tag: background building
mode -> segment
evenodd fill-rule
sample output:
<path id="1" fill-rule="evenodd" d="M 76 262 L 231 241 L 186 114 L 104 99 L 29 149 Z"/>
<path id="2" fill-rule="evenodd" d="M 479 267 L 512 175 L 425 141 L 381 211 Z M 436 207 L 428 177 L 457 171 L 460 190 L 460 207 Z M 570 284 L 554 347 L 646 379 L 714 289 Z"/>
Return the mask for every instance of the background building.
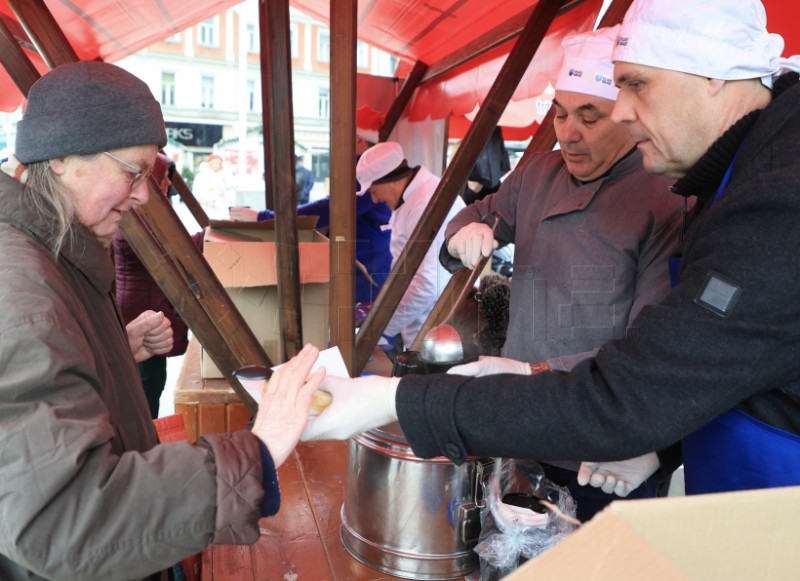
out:
<path id="1" fill-rule="evenodd" d="M 174 35 L 116 63 L 145 81 L 161 103 L 170 142 L 166 149 L 190 185 L 194 174 L 212 151 L 222 155 L 227 169 L 236 174 L 239 194 L 238 203 L 259 207 L 264 205 L 261 80 L 260 73 L 258 0 L 248 0 L 239 5 Z M 290 12 L 290 34 L 295 140 L 296 152 L 302 156 L 304 165 L 313 171 L 315 181 L 312 200 L 327 195 L 329 171 L 330 59 L 330 31 L 325 25 L 292 8 Z M 397 59 L 360 41 L 357 45 L 357 72 L 386 76 L 393 76 Z"/>

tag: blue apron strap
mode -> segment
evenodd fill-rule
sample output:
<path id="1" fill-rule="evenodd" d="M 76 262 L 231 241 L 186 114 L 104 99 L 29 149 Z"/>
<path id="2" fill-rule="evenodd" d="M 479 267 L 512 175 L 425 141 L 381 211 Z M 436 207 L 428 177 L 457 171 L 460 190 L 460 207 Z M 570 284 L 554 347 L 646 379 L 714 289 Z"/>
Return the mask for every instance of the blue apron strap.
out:
<path id="1" fill-rule="evenodd" d="M 734 155 L 712 200 L 710 205 L 713 205 L 721 197 L 729 182 L 731 177 L 733 168 L 741 150 L 741 146 L 744 142 L 744 138 Z M 678 278 L 681 262 L 681 256 L 680 255 L 668 259 L 668 266 L 671 288 L 675 288 L 678 283 Z M 680 237 L 681 243 L 683 238 L 686 216 L 686 210 L 684 207 L 683 223 L 681 229 L 681 233 Z"/>
<path id="2" fill-rule="evenodd" d="M 686 494 L 695 494 L 800 485 L 800 436 L 779 429 L 762 422 L 734 408 L 684 438 L 682 443 Z"/>
<path id="3" fill-rule="evenodd" d="M 670 287 L 675 288 L 678 283 L 681 261 L 681 256 L 676 256 L 668 259 L 668 266 L 670 281 Z"/>

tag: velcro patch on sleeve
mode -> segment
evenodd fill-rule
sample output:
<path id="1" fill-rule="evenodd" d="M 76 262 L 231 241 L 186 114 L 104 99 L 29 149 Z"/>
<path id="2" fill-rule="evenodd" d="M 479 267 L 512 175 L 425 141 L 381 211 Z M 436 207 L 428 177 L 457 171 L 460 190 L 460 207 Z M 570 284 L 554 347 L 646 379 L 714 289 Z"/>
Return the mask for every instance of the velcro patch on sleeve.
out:
<path id="1" fill-rule="evenodd" d="M 711 271 L 706 278 L 703 285 L 694 300 L 695 303 L 722 317 L 728 316 L 732 311 L 740 296 L 741 292 L 741 286 L 729 279 L 715 272 Z"/>

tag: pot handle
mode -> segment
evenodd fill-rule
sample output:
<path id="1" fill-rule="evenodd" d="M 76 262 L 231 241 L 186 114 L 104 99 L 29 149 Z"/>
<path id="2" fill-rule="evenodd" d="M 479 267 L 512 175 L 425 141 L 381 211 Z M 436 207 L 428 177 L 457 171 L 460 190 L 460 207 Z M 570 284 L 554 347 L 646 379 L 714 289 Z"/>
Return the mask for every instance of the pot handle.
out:
<path id="1" fill-rule="evenodd" d="M 468 547 L 477 543 L 481 531 L 480 514 L 481 507 L 473 503 L 464 502 L 457 506 L 456 522 L 460 523 L 460 528 L 459 533 L 461 542 Z"/>

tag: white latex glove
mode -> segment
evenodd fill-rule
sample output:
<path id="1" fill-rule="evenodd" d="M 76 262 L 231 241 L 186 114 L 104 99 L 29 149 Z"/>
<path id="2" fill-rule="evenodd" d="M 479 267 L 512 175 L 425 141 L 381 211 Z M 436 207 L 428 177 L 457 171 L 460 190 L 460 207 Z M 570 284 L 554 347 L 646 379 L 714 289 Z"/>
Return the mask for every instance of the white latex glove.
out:
<path id="1" fill-rule="evenodd" d="M 274 372 L 267 383 L 265 392 L 261 399 L 252 430 L 253 434 L 263 441 L 268 449 L 277 468 L 284 462 L 296 445 L 308 419 L 313 395 L 325 376 L 325 370 L 323 366 L 311 375 L 310 371 L 320 351 L 312 345 L 306 345 L 297 355 L 281 366 Z"/>
<path id="2" fill-rule="evenodd" d="M 245 221 L 252 222 L 257 221 L 259 212 L 255 209 L 239 206 L 234 206 L 229 209 L 229 214 L 230 220 L 239 221 Z"/>
<path id="3" fill-rule="evenodd" d="M 522 362 L 508 358 L 489 356 L 481 356 L 477 361 L 452 367 L 445 373 L 466 376 L 473 376 L 478 377 L 503 373 L 507 373 L 525 375 L 531 375 L 531 368 L 529 363 Z"/>
<path id="4" fill-rule="evenodd" d="M 137 363 L 144 361 L 155 355 L 164 355 L 173 349 L 173 332 L 170 320 L 161 312 L 156 312 L 149 310 L 142 313 L 135 319 L 126 325 L 126 330 L 131 350 Z"/>
<path id="5" fill-rule="evenodd" d="M 578 473 L 577 480 L 580 485 L 589 484 L 596 488 L 601 488 L 603 492 L 615 494 L 624 497 L 637 488 L 659 468 L 660 464 L 657 454 L 653 452 L 629 460 L 609 462 L 582 462 Z"/>
<path id="6" fill-rule="evenodd" d="M 463 227 L 447 241 L 447 250 L 452 256 L 458 258 L 468 269 L 474 269 L 482 257 L 487 257 L 491 255 L 492 251 L 498 247 L 498 243 L 494 238 L 491 227 L 481 222 L 473 222 Z"/>
<path id="7" fill-rule="evenodd" d="M 343 440 L 365 431 L 397 421 L 395 399 L 396 391 L 400 378 L 394 377 L 368 376 L 354 379 L 328 376 L 319 388 L 332 393 L 333 402 L 319 415 L 310 417 L 306 428 L 301 437 L 301 441 L 334 439 Z"/>

